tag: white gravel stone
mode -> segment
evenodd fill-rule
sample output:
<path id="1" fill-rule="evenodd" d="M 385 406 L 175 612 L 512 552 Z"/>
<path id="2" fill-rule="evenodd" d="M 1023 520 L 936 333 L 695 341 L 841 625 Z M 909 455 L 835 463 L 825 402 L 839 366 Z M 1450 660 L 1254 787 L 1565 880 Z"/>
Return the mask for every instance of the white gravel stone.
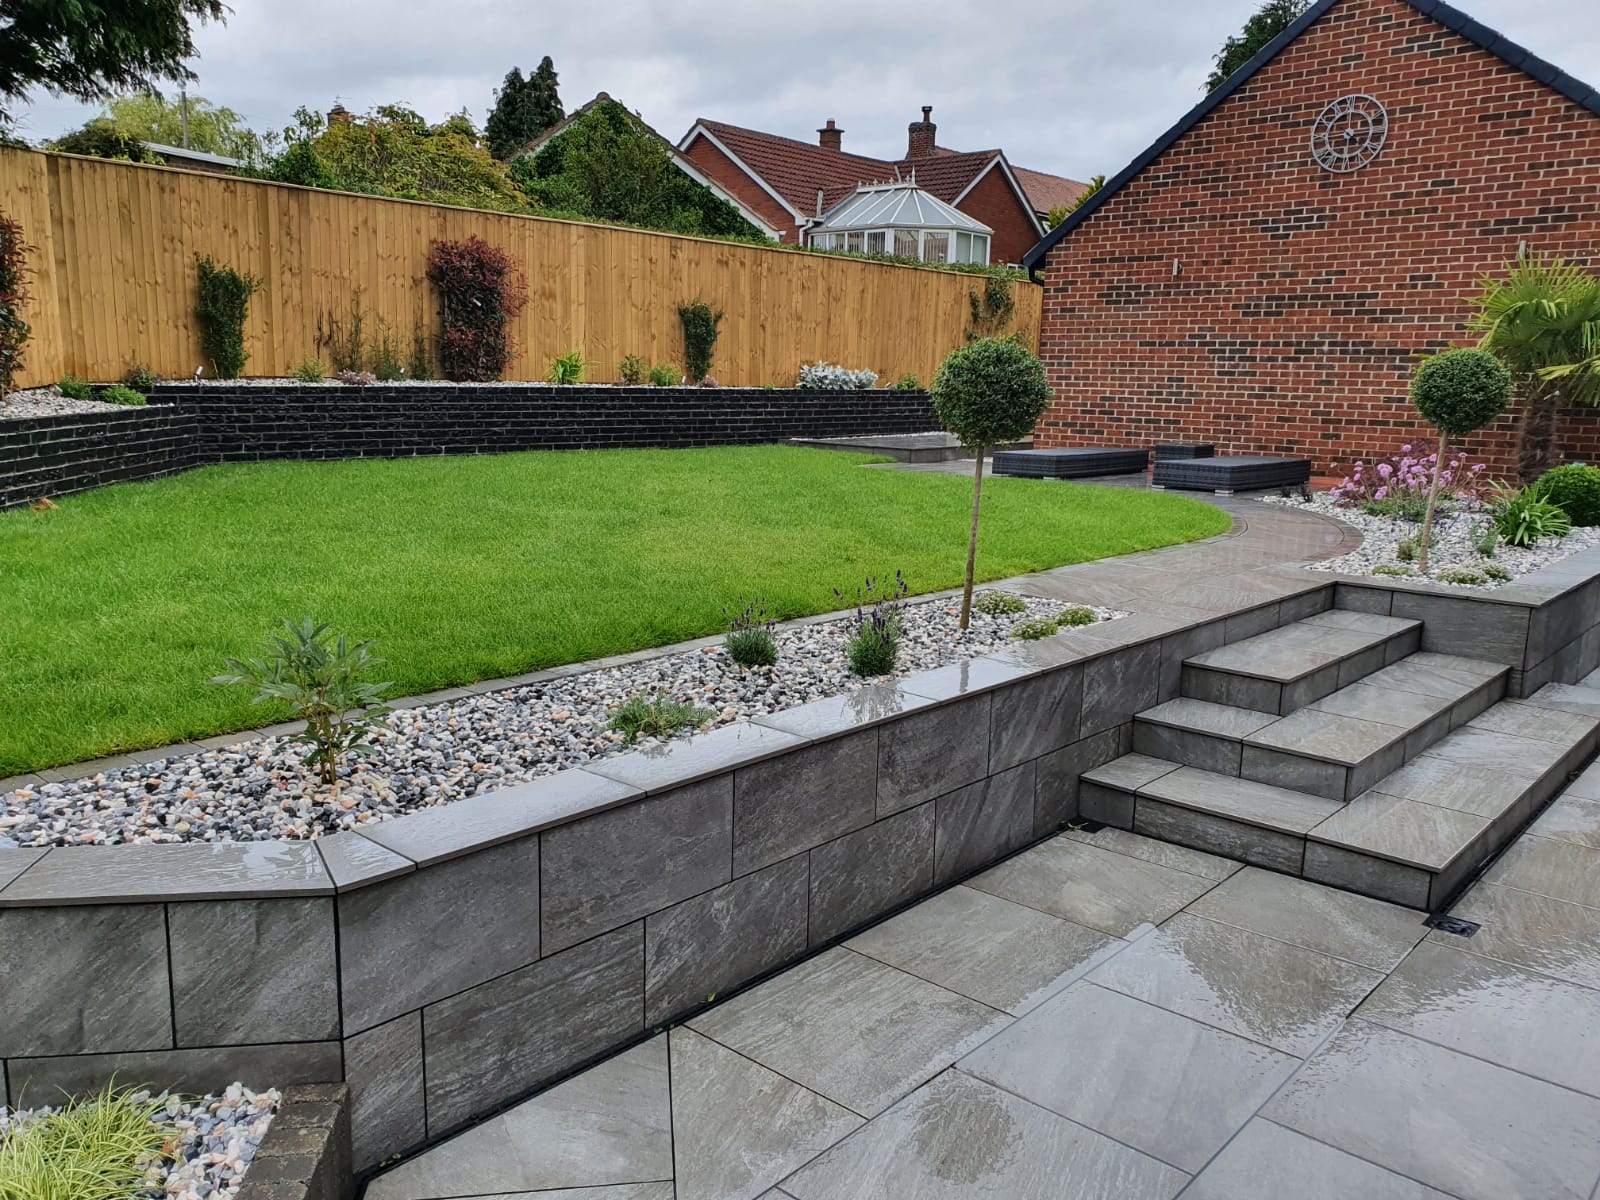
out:
<path id="1" fill-rule="evenodd" d="M 1436 513 L 1433 545 L 1430 551 L 1430 574 L 1426 582 L 1471 592 L 1492 591 L 1600 542 L 1600 527 L 1577 527 L 1563 539 L 1545 539 L 1531 547 L 1521 548 L 1499 543 L 1492 558 L 1485 559 L 1474 550 L 1473 535 L 1489 519 L 1484 511 L 1463 509 L 1452 513 Z M 1308 504 L 1296 498 L 1264 497 L 1265 503 L 1311 510 L 1349 524 L 1363 534 L 1363 544 L 1352 553 L 1310 564 L 1309 569 L 1358 576 L 1371 576 L 1375 567 L 1386 564 L 1415 569 L 1397 556 L 1400 542 L 1417 537 L 1420 525 L 1400 518 L 1369 515 L 1357 507 L 1341 507 L 1325 493 L 1317 493 Z M 1450 584 L 1436 577 L 1449 568 L 1481 569 L 1490 563 L 1504 568 L 1512 575 L 1510 580 L 1488 580 L 1480 585 Z"/>
<path id="2" fill-rule="evenodd" d="M 724 725 L 856 689 L 866 682 L 850 674 L 845 652 L 851 620 L 837 619 L 783 626 L 774 633 L 781 655 L 775 668 L 739 668 L 719 644 L 492 693 L 391 712 L 372 756 L 347 768 L 337 795 L 302 768 L 304 748 L 276 736 L 100 773 L 88 778 L 14 790 L 0 804 L 0 846 L 241 841 L 312 838 L 519 783 L 625 751 L 622 735 L 607 728 L 616 709 L 633 694 L 662 695 L 712 712 L 706 727 Z M 1072 604 L 1025 597 L 1026 612 L 997 618 L 975 612 L 968 631 L 958 629 L 959 601 L 944 599 L 909 603 L 904 610 L 897 677 L 987 653 L 1013 644 L 1012 630 L 1020 621 L 1059 614 Z M 1109 609 L 1094 608 L 1100 621 L 1122 615 Z"/>
<path id="3" fill-rule="evenodd" d="M 174 1130 L 168 1145 L 170 1153 L 149 1164 L 144 1183 L 129 1200 L 229 1200 L 239 1192 L 249 1165 L 282 1099 L 275 1088 L 256 1093 L 235 1082 L 219 1094 L 197 1098 L 161 1093 L 156 1098 L 166 1102 L 158 1120 Z M 47 1107 L 12 1111 L 0 1106 L 0 1142 L 12 1132 L 47 1117 L 54 1110 Z M 133 1097 L 139 1100 L 151 1098 L 149 1092 L 138 1092 Z"/>
<path id="4" fill-rule="evenodd" d="M 9 394 L 0 406 L 0 419 L 18 419 L 89 413 L 127 411 L 127 406 L 92 400 L 88 401 L 74 400 L 63 395 L 56 385 L 20 391 Z"/>

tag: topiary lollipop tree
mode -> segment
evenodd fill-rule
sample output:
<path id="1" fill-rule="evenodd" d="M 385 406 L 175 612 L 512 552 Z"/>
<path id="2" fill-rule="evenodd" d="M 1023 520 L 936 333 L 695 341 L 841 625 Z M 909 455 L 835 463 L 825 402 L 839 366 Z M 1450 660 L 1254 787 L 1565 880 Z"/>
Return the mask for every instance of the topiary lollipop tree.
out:
<path id="1" fill-rule="evenodd" d="M 1411 387 L 1411 399 L 1418 412 L 1439 431 L 1434 468 L 1419 540 L 1418 566 L 1421 573 L 1427 574 L 1432 525 L 1448 438 L 1465 436 L 1487 425 L 1503 413 L 1514 389 L 1511 374 L 1498 358 L 1484 349 L 1453 349 L 1425 359 L 1416 372 Z"/>
<path id="2" fill-rule="evenodd" d="M 1041 360 L 1013 337 L 977 339 L 951 353 L 939 367 L 931 391 L 933 407 L 941 425 L 974 452 L 976 460 L 973 502 L 960 621 L 963 631 L 970 622 L 980 512 L 984 454 L 993 446 L 1028 436 L 1047 409 L 1052 395 Z"/>

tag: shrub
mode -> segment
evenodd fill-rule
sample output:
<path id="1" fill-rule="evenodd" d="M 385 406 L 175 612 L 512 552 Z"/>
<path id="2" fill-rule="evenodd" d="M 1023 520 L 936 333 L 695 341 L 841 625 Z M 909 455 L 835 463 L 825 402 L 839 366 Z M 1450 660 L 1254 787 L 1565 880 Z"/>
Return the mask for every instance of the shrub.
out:
<path id="1" fill-rule="evenodd" d="M 1486 582 L 1486 573 L 1471 567 L 1455 566 L 1442 569 L 1435 577 L 1441 582 L 1460 585 L 1473 586 L 1479 586 Z"/>
<path id="2" fill-rule="evenodd" d="M 1053 635 L 1059 631 L 1057 623 L 1054 619 L 1046 618 L 1035 618 L 1018 623 L 1013 629 L 1012 637 L 1021 640 L 1037 640 Z"/>
<path id="3" fill-rule="evenodd" d="M 1041 359 L 1012 338 L 980 338 L 952 352 L 941 364 L 932 387 L 932 405 L 942 425 L 975 453 L 976 460 L 972 511 L 960 621 L 962 630 L 969 627 L 981 501 L 983 456 L 988 447 L 1027 436 L 1050 405 L 1051 392 Z"/>
<path id="4" fill-rule="evenodd" d="M 259 282 L 250 274 L 242 274 L 227 266 L 218 266 L 209 256 L 197 259 L 199 284 L 196 314 L 202 326 L 202 352 L 212 362 L 215 375 L 220 379 L 233 379 L 239 376 L 248 358 L 244 348 L 243 329 L 250 299 L 259 287 Z"/>
<path id="5" fill-rule="evenodd" d="M 629 386 L 638 386 L 645 377 L 646 363 L 639 355 L 629 354 L 622 359 L 618 369 L 619 379 L 622 384 Z"/>
<path id="6" fill-rule="evenodd" d="M 680 305 L 678 310 L 684 333 L 685 357 L 688 379 L 698 384 L 710 373 L 715 345 L 719 335 L 719 326 L 724 314 L 721 310 L 712 310 L 703 300 L 697 299 L 691 303 Z"/>
<path id="7" fill-rule="evenodd" d="M 677 386 L 682 380 L 684 376 L 677 364 L 658 364 L 650 368 L 648 375 L 649 382 L 652 386 L 663 387 Z"/>
<path id="8" fill-rule="evenodd" d="M 987 591 L 980 594 L 975 598 L 974 607 L 978 612 L 991 616 L 1015 615 L 1026 611 L 1026 603 L 1022 598 L 1011 593 L 996 591 Z"/>
<path id="9" fill-rule="evenodd" d="M 156 385 L 160 383 L 161 377 L 155 372 L 141 365 L 133 365 L 125 372 L 121 382 L 128 387 L 140 392 L 147 393 L 154 389 Z"/>
<path id="10" fill-rule="evenodd" d="M 432 378 L 432 369 L 430 361 L 427 336 L 420 330 L 414 332 L 411 353 L 407 366 L 407 375 L 414 380 L 424 380 Z"/>
<path id="11" fill-rule="evenodd" d="M 363 387 L 369 386 L 376 381 L 376 377 L 373 373 L 365 371 L 341 370 L 333 376 L 339 382 L 350 386 Z"/>
<path id="12" fill-rule="evenodd" d="M 1390 495 L 1381 500 L 1369 500 L 1360 505 L 1365 515 L 1395 519 L 1419 525 L 1427 514 L 1427 495 L 1425 489 L 1420 495 Z M 1443 506 L 1448 510 L 1454 507 L 1448 500 Z"/>
<path id="13" fill-rule="evenodd" d="M 1076 627 L 1096 623 L 1099 619 L 1093 610 L 1085 606 L 1074 606 L 1067 609 L 1057 617 L 1057 625 L 1063 627 Z"/>
<path id="14" fill-rule="evenodd" d="M 1504 411 L 1513 391 L 1511 372 L 1492 354 L 1482 349 L 1455 349 L 1424 359 L 1412 380 L 1411 399 L 1418 412 L 1439 430 L 1441 454 L 1448 436 L 1464 436 L 1490 423 Z M 1436 457 L 1422 527 L 1424 537 L 1420 547 L 1419 568 L 1424 575 L 1428 569 L 1428 535 L 1431 530 L 1436 499 L 1442 479 L 1442 463 Z"/>
<path id="15" fill-rule="evenodd" d="M 588 365 L 581 349 L 575 349 L 552 360 L 549 377 L 550 382 L 560 385 L 573 385 L 582 382 Z"/>
<path id="16" fill-rule="evenodd" d="M 715 717 L 714 713 L 690 704 L 673 701 L 660 694 L 648 699 L 641 694 L 631 697 L 615 711 L 608 728 L 623 733 L 625 744 L 632 745 L 642 736 L 665 740 L 686 728 L 698 728 Z"/>
<path id="17" fill-rule="evenodd" d="M 908 372 L 902 375 L 894 385 L 897 391 L 923 391 L 923 383 L 916 374 Z"/>
<path id="18" fill-rule="evenodd" d="M 371 372 L 378 381 L 387 382 L 394 382 L 405 378 L 406 372 L 388 326 L 380 318 L 378 340 L 372 351 L 371 362 Z"/>
<path id="19" fill-rule="evenodd" d="M 699 380 L 699 386 L 707 388 L 716 388 L 721 386 L 718 380 L 714 376 L 706 375 Z"/>
<path id="20" fill-rule="evenodd" d="M 778 649 L 773 633 L 775 624 L 766 614 L 760 600 L 748 603 L 736 614 L 731 616 L 725 607 L 722 614 L 730 626 L 725 641 L 725 648 L 734 662 L 743 667 L 774 666 L 778 658 Z"/>
<path id="21" fill-rule="evenodd" d="M 965 335 L 968 341 L 997 337 L 1011 321 L 1015 311 L 1015 300 L 1010 280 L 1000 275 L 989 275 L 984 282 L 982 292 L 975 288 L 969 289 L 970 325 Z"/>
<path id="22" fill-rule="evenodd" d="M 0 1200 L 116 1200 L 146 1194 L 146 1170 L 163 1156 L 163 1150 L 176 1131 L 164 1118 L 166 1102 L 141 1092 L 109 1086 L 93 1097 L 68 1099 L 61 1108 L 7 1128 L 0 1121 Z"/>
<path id="23" fill-rule="evenodd" d="M 1529 547 L 1546 537 L 1557 538 L 1565 537 L 1572 529 L 1572 518 L 1561 508 L 1538 495 L 1533 486 L 1519 489 L 1502 486 L 1496 488 L 1491 511 L 1496 530 L 1507 545 L 1518 547 Z"/>
<path id="24" fill-rule="evenodd" d="M 1482 564 L 1481 570 L 1486 578 L 1498 582 L 1509 582 L 1513 577 L 1512 572 L 1503 565 L 1496 563 Z"/>
<path id="25" fill-rule="evenodd" d="M 1555 467 L 1540 477 L 1534 485 L 1536 494 L 1563 509 L 1577 526 L 1600 526 L 1600 467 L 1574 463 Z"/>
<path id="26" fill-rule="evenodd" d="M 1407 565 L 1383 563 L 1372 568 L 1371 574 L 1377 576 L 1400 577 L 1408 577 L 1414 574 L 1413 568 Z"/>
<path id="27" fill-rule="evenodd" d="M 291 370 L 291 377 L 302 383 L 320 383 L 326 379 L 328 373 L 325 364 L 318 358 L 308 358 L 303 360 Z"/>
<path id="28" fill-rule="evenodd" d="M 125 385 L 117 384 L 104 389 L 98 396 L 99 400 L 106 403 L 128 406 L 144 406 L 147 402 L 146 396 L 142 393 Z"/>
<path id="29" fill-rule="evenodd" d="M 893 585 L 880 588 L 870 576 L 855 594 L 856 608 L 846 647 L 846 654 L 852 673 L 860 677 L 874 677 L 891 673 L 895 667 L 902 630 L 903 601 L 909 589 L 901 573 L 897 571 Z M 835 594 L 842 602 L 843 594 L 836 588 Z"/>
<path id="30" fill-rule="evenodd" d="M 366 340 L 366 316 L 363 310 L 359 290 L 351 298 L 348 316 L 342 316 L 329 312 L 319 313 L 317 321 L 316 346 L 320 353 L 325 353 L 334 372 L 359 372 L 365 369 L 368 356 Z"/>
<path id="31" fill-rule="evenodd" d="M 1475 553 L 1484 558 L 1491 558 L 1495 555 L 1499 541 L 1499 533 L 1492 518 L 1478 525 L 1471 533 L 1471 541 Z"/>
<path id="32" fill-rule="evenodd" d="M 804 390 L 821 391 L 837 391 L 868 390 L 876 386 L 878 375 L 870 370 L 853 370 L 819 361 L 813 364 L 803 364 L 799 370 L 798 387 Z"/>
<path id="33" fill-rule="evenodd" d="M 217 685 L 245 685 L 256 689 L 251 704 L 279 701 L 287 704 L 295 717 L 306 721 L 306 730 L 289 740 L 312 747 L 305 763 L 319 770 L 321 781 L 337 789 L 339 764 L 343 755 L 370 756 L 374 751 L 369 737 L 389 710 L 381 706 L 382 695 L 392 684 L 368 682 L 364 677 L 385 661 L 372 653 L 372 641 L 351 643 L 344 634 L 334 635 L 330 626 L 305 616 L 299 624 L 285 620 L 283 634 L 270 638 L 260 658 L 224 660 L 231 672 L 211 679 Z"/>
<path id="34" fill-rule="evenodd" d="M 508 326 L 526 304 L 526 281 L 512 259 L 504 252 L 473 236 L 462 242 L 434 242 L 426 272 L 439 297 L 442 332 L 438 349 L 438 364 L 445 378 L 458 381 L 489 382 L 501 379 L 515 354 Z"/>
<path id="35" fill-rule="evenodd" d="M 72 374 L 67 374 L 61 378 L 57 386 L 62 395 L 70 399 L 80 401 L 88 401 L 94 398 L 92 385 L 86 380 Z"/>

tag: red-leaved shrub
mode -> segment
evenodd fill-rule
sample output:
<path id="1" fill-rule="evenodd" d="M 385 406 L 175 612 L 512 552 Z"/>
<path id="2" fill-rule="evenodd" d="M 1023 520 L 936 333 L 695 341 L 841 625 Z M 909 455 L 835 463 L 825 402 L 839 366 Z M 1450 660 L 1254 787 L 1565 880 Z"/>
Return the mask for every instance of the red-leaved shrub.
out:
<path id="1" fill-rule="evenodd" d="M 15 378 L 24 365 L 22 349 L 30 334 L 30 327 L 21 312 L 30 298 L 27 288 L 27 279 L 30 273 L 26 260 L 27 253 L 33 248 L 24 243 L 22 226 L 0 211 L 0 401 L 13 388 Z"/>
<path id="2" fill-rule="evenodd" d="M 442 327 L 437 354 L 441 373 L 446 379 L 468 382 L 491 382 L 501 379 L 516 353 L 507 327 L 526 305 L 527 281 L 515 262 L 503 251 L 473 236 L 464 241 L 432 243 L 426 276 L 438 292 Z"/>

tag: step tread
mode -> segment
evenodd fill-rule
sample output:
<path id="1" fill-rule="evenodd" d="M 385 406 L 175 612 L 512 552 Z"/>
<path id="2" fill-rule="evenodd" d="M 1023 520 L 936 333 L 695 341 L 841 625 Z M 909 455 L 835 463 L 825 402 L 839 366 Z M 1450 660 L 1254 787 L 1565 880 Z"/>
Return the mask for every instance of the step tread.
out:
<path id="1" fill-rule="evenodd" d="M 1295 622 L 1264 633 L 1205 652 L 1185 660 L 1185 666 L 1248 676 L 1283 683 L 1290 683 L 1377 646 L 1420 626 L 1420 622 L 1383 617 L 1385 622 L 1394 622 L 1395 627 L 1378 630 L 1355 630 L 1307 620 Z"/>
<path id="2" fill-rule="evenodd" d="M 1351 610 L 1330 609 L 1301 619 L 1300 624 L 1325 625 L 1352 631 L 1381 634 L 1386 637 L 1404 633 L 1417 623 L 1413 620 Z"/>
<path id="3" fill-rule="evenodd" d="M 1378 686 L 1455 700 L 1463 698 L 1484 684 L 1509 673 L 1509 667 L 1459 657 L 1419 651 L 1366 677 L 1363 682 Z"/>
<path id="4" fill-rule="evenodd" d="M 1347 849 L 1437 873 L 1445 870 L 1484 836 L 1494 822 L 1490 818 L 1391 795 L 1376 788 L 1357 797 L 1308 833 L 1308 840 Z"/>
<path id="5" fill-rule="evenodd" d="M 1180 697 L 1136 714 L 1134 719 L 1234 740 L 1239 740 L 1279 720 L 1276 714 L 1207 701 Z"/>
<path id="6" fill-rule="evenodd" d="M 1406 731 L 1417 729 L 1451 708 L 1483 684 L 1466 687 L 1457 695 L 1438 696 L 1391 687 L 1374 682 L 1375 675 L 1352 684 L 1308 705 L 1302 712 L 1310 711 L 1394 727 Z"/>
<path id="7" fill-rule="evenodd" d="M 1302 836 L 1344 806 L 1341 802 L 1287 789 L 1190 767 L 1180 766 L 1138 789 L 1137 795 L 1279 831 Z"/>
<path id="8" fill-rule="evenodd" d="M 1245 745 L 1289 753 L 1299 757 L 1350 766 L 1361 764 L 1407 737 L 1410 728 L 1372 721 L 1311 708 L 1303 708 L 1243 739 Z"/>

